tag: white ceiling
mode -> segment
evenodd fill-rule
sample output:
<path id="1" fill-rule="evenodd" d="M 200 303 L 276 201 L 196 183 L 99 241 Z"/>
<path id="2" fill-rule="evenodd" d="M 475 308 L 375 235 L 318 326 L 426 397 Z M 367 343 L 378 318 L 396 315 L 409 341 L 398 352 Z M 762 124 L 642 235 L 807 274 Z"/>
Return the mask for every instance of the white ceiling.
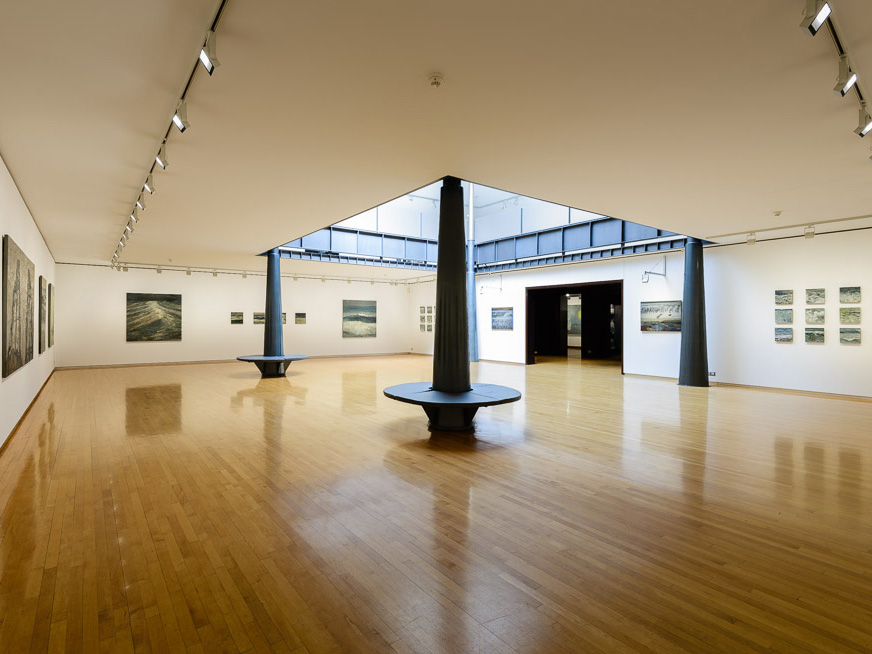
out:
<path id="1" fill-rule="evenodd" d="M 169 169 L 155 172 L 156 191 L 122 259 L 130 262 L 242 270 L 261 267 L 254 255 L 420 187 L 449 174 L 497 188 L 700 237 L 872 214 L 872 139 L 856 137 L 857 99 L 833 95 L 838 60 L 826 30 L 813 39 L 798 28 L 805 0 L 709 2 L 542 0 L 411 2 L 406 1 L 288 3 L 282 0 L 229 0 L 217 29 L 220 67 L 211 78 L 198 69 L 188 94 L 189 131 L 169 135 Z M 217 0 L 83 1 L 5 2 L 0 19 L 0 152 L 57 261 L 108 263 L 218 6 Z M 831 0 L 833 15 L 867 93 L 872 94 L 872 4 L 866 0 Z M 438 70 L 445 75 L 441 89 L 430 88 L 427 74 Z"/>

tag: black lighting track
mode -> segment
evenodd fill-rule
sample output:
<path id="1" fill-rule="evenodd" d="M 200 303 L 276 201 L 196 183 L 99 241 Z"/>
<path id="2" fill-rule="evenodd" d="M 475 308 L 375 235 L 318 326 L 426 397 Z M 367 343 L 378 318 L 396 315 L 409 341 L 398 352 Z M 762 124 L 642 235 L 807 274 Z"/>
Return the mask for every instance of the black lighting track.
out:
<path id="1" fill-rule="evenodd" d="M 845 56 L 848 54 L 845 50 L 840 37 L 830 17 L 826 21 L 827 27 L 839 57 Z M 859 80 L 853 84 L 853 88 L 856 93 L 858 98 L 861 103 L 865 102 L 865 99 L 860 88 Z"/>

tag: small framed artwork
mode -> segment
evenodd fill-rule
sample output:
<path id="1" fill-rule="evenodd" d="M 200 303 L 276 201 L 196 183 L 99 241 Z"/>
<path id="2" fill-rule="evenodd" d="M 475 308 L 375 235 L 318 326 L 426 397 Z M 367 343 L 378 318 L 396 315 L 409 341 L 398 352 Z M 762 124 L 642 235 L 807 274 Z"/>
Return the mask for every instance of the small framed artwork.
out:
<path id="1" fill-rule="evenodd" d="M 793 305 L 793 290 L 775 290 L 775 305 Z"/>
<path id="2" fill-rule="evenodd" d="M 433 327 L 432 324 L 426 324 L 427 332 L 431 332 L 433 331 Z"/>
<path id="3" fill-rule="evenodd" d="M 306 323 L 306 313 L 295 313 L 295 324 L 298 325 L 305 325 Z"/>
<path id="4" fill-rule="evenodd" d="M 858 287 L 840 287 L 840 303 L 845 304 L 859 304 L 861 301 L 861 288 L 857 286 Z"/>
<path id="5" fill-rule="evenodd" d="M 432 315 L 428 315 L 426 316 L 427 320 L 427 323 L 432 323 L 433 321 L 433 317 Z"/>
<path id="6" fill-rule="evenodd" d="M 640 302 L 640 326 L 642 332 L 681 332 L 682 301 L 674 301 L 650 302 Z"/>
<path id="7" fill-rule="evenodd" d="M 839 310 L 840 320 L 840 324 L 852 325 L 861 323 L 861 307 L 841 307 Z"/>
<path id="8" fill-rule="evenodd" d="M 793 343 L 793 328 L 775 328 L 775 343 Z"/>
<path id="9" fill-rule="evenodd" d="M 420 314 L 420 323 L 422 323 L 422 324 L 426 322 L 426 316 L 422 314 L 421 316 Z"/>
<path id="10" fill-rule="evenodd" d="M 420 306 L 420 312 L 421 314 L 425 314 L 426 312 L 426 307 L 424 306 Z"/>
<path id="11" fill-rule="evenodd" d="M 513 330 L 513 307 L 501 307 L 499 308 L 492 308 L 492 330 Z"/>
<path id="12" fill-rule="evenodd" d="M 824 328 L 805 328 L 805 343 L 822 344 L 825 342 L 825 332 Z"/>
<path id="13" fill-rule="evenodd" d="M 861 330 L 858 328 L 840 328 L 840 344 L 858 345 L 861 344 Z"/>
<path id="14" fill-rule="evenodd" d="M 253 324 L 265 324 L 265 312 L 254 312 L 253 315 Z"/>
<path id="15" fill-rule="evenodd" d="M 775 324 L 793 324 L 793 309 L 775 309 Z"/>
<path id="16" fill-rule="evenodd" d="M 826 293 L 824 288 L 817 288 L 813 289 L 806 289 L 806 304 L 825 304 L 826 300 Z"/>
<path id="17" fill-rule="evenodd" d="M 230 312 L 230 324 L 243 324 L 243 312 Z"/>
<path id="18" fill-rule="evenodd" d="M 286 312 L 282 312 L 282 324 L 286 324 L 287 322 L 287 316 Z"/>
<path id="19" fill-rule="evenodd" d="M 426 312 L 429 314 L 433 313 L 433 306 L 427 306 L 426 308 Z"/>
<path id="20" fill-rule="evenodd" d="M 426 332 L 426 325 L 422 323 L 420 325 L 420 331 L 422 332 Z"/>
<path id="21" fill-rule="evenodd" d="M 805 310 L 806 324 L 825 324 L 825 308 L 812 308 Z"/>

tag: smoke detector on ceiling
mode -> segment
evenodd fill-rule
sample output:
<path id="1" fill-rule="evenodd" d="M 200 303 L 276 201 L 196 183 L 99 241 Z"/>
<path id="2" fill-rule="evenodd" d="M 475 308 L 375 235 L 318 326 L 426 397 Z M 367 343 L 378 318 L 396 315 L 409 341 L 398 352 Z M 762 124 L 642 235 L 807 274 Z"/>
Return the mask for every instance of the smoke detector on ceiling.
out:
<path id="1" fill-rule="evenodd" d="M 433 73 L 428 76 L 428 80 L 431 87 L 437 89 L 441 87 L 444 80 L 444 76 L 440 73 Z"/>

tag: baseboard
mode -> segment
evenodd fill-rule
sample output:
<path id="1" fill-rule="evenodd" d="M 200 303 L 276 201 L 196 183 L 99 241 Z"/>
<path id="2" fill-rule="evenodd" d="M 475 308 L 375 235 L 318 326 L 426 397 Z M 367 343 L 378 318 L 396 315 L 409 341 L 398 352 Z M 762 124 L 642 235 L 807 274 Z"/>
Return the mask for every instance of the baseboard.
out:
<path id="1" fill-rule="evenodd" d="M 713 386 L 739 388 L 767 392 L 833 399 L 838 399 L 850 401 L 867 402 L 872 402 L 872 397 L 866 396 L 821 392 L 760 386 L 723 382 L 717 382 L 710 384 Z"/>
<path id="2" fill-rule="evenodd" d="M 54 369 L 58 371 L 91 369 L 114 368 L 145 367 L 154 366 L 196 365 L 207 364 L 237 363 L 238 359 L 206 360 L 163 362 L 126 363 L 112 364 L 100 364 L 77 366 L 65 366 L 57 367 Z M 309 355 L 308 359 L 337 358 L 374 357 L 399 356 L 414 354 L 419 354 L 412 352 L 394 352 L 392 353 L 354 354 L 318 355 Z"/>

